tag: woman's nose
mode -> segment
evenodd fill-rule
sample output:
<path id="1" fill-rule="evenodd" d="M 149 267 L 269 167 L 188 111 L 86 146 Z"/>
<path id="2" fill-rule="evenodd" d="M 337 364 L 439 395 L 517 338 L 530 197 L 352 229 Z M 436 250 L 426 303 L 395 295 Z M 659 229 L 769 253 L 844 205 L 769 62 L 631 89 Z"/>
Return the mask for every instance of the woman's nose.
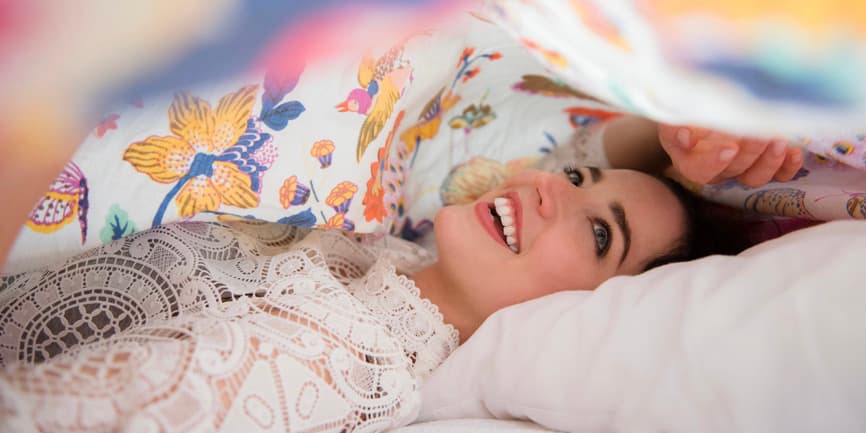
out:
<path id="1" fill-rule="evenodd" d="M 558 207 L 562 205 L 562 200 L 564 191 L 562 186 L 567 186 L 567 182 L 563 177 L 556 174 L 548 172 L 538 172 L 535 181 L 535 186 L 539 197 L 538 212 L 543 218 L 548 219 L 552 218 L 556 216 Z"/>

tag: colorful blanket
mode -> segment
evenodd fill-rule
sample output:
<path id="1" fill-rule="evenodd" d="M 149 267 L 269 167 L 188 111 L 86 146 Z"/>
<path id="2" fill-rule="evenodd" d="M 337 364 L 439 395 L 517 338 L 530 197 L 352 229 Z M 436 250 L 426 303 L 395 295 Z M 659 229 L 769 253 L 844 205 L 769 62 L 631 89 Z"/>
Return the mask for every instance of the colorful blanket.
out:
<path id="1" fill-rule="evenodd" d="M 866 108 L 866 91 L 856 78 L 866 69 L 863 38 L 851 17 L 866 16 L 858 5 L 840 15 L 829 5 L 773 10 L 740 2 L 715 3 L 564 1 L 527 2 L 504 0 L 453 17 L 446 23 L 417 27 L 400 38 L 376 41 L 346 54 L 312 57 L 307 61 L 262 62 L 228 79 L 184 85 L 165 91 L 148 91 L 165 86 L 132 86 L 114 93 L 127 95 L 104 115 L 34 209 L 20 235 L 6 270 L 22 270 L 39 264 L 41 259 L 71 254 L 154 225 L 176 221 L 254 218 L 302 226 L 397 234 L 412 240 L 429 231 L 433 214 L 444 203 L 460 202 L 580 135 L 587 135 L 617 111 L 637 112 L 665 122 L 687 123 L 762 135 L 785 134 L 813 153 L 794 183 L 749 190 L 733 182 L 705 189 L 706 197 L 767 213 L 818 219 L 862 218 L 865 193 L 866 138 L 859 131 Z M 316 33 L 326 48 L 342 35 L 357 41 L 351 28 L 332 28 L 329 35 Z M 809 44 L 788 44 L 773 52 L 779 41 L 807 40 Z M 297 38 L 294 46 L 311 46 L 305 38 Z"/>

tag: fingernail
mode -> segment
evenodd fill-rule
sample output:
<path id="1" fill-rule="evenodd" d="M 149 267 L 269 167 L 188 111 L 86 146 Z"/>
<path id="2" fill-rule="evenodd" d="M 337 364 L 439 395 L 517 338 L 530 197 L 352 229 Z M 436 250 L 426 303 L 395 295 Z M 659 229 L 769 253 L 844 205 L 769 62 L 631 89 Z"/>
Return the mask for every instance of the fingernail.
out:
<path id="1" fill-rule="evenodd" d="M 727 162 L 732 160 L 736 154 L 737 150 L 729 148 L 725 149 L 723 149 L 719 154 L 719 160 L 723 162 Z"/>
<path id="2" fill-rule="evenodd" d="M 771 151 L 774 156 L 782 156 L 786 152 L 787 146 L 787 141 L 783 140 L 774 140 L 771 144 Z"/>
<path id="3" fill-rule="evenodd" d="M 791 161 L 795 163 L 800 163 L 802 159 L 802 153 L 800 152 L 796 152 L 798 153 L 794 153 L 791 157 Z"/>
<path id="4" fill-rule="evenodd" d="M 689 148 L 691 143 L 690 141 L 691 137 L 691 132 L 689 128 L 679 128 L 676 133 L 676 137 L 681 147 L 685 148 Z"/>

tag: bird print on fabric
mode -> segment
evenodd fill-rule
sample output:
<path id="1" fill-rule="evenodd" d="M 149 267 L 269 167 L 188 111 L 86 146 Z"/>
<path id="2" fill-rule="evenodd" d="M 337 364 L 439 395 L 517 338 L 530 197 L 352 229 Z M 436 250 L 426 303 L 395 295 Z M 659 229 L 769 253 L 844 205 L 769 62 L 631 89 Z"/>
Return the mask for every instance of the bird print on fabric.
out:
<path id="1" fill-rule="evenodd" d="M 457 92 L 456 86 L 464 84 L 478 76 L 483 68 L 478 62 L 495 62 L 504 56 L 498 51 L 476 53 L 475 48 L 470 46 L 463 49 L 455 66 L 456 72 L 450 86 L 441 88 L 429 101 L 421 112 L 416 123 L 411 126 L 401 134 L 400 139 L 407 146 L 408 152 L 412 154 L 412 166 L 420 144 L 423 140 L 431 140 L 438 134 L 443 116 L 461 100 L 461 96 Z"/>
<path id="2" fill-rule="evenodd" d="M 356 157 L 359 163 L 370 143 L 377 138 L 392 114 L 396 103 L 401 96 L 407 84 L 411 81 L 412 69 L 410 63 L 403 58 L 404 47 L 402 43 L 393 47 L 382 56 L 376 59 L 366 54 L 360 63 L 358 71 L 358 82 L 360 87 L 350 91 L 345 100 L 337 104 L 336 108 L 341 112 L 356 112 L 367 117 L 361 127 L 358 139 Z"/>
<path id="3" fill-rule="evenodd" d="M 413 155 L 413 159 L 418 146 L 422 140 L 431 139 L 436 136 L 439 130 L 443 115 L 447 112 L 460 101 L 461 97 L 455 94 L 450 90 L 446 91 L 444 87 L 437 92 L 437 93 L 425 106 L 420 115 L 417 122 L 401 134 L 401 140 L 406 146 L 409 153 Z"/>
<path id="4" fill-rule="evenodd" d="M 378 149 L 377 160 L 370 164 L 370 177 L 366 184 L 367 190 L 362 201 L 364 208 L 364 217 L 366 221 L 375 220 L 380 223 L 384 222 L 385 218 L 402 217 L 405 207 L 403 193 L 403 187 L 407 172 L 407 161 L 409 154 L 405 144 L 397 141 L 398 148 L 391 152 L 395 134 L 404 118 L 405 112 L 401 110 L 397 115 L 393 126 L 385 141 L 384 145 Z"/>

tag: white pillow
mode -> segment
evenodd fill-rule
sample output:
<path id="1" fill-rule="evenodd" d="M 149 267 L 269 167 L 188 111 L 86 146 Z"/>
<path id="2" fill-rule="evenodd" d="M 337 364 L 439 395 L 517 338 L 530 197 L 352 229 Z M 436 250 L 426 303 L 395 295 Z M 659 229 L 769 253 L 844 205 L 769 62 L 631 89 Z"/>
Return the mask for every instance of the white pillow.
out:
<path id="1" fill-rule="evenodd" d="M 638 276 L 613 278 L 593 292 L 563 292 L 505 309 L 491 316 L 482 327 L 439 368 L 425 385 L 421 421 L 454 418 L 511 418 L 531 420 L 552 429 L 567 431 L 763 431 L 866 431 L 866 296 L 860 264 L 866 252 L 866 224 L 850 221 L 829 223 L 793 233 L 750 249 L 737 257 L 715 256 L 692 262 L 669 265 Z"/>

